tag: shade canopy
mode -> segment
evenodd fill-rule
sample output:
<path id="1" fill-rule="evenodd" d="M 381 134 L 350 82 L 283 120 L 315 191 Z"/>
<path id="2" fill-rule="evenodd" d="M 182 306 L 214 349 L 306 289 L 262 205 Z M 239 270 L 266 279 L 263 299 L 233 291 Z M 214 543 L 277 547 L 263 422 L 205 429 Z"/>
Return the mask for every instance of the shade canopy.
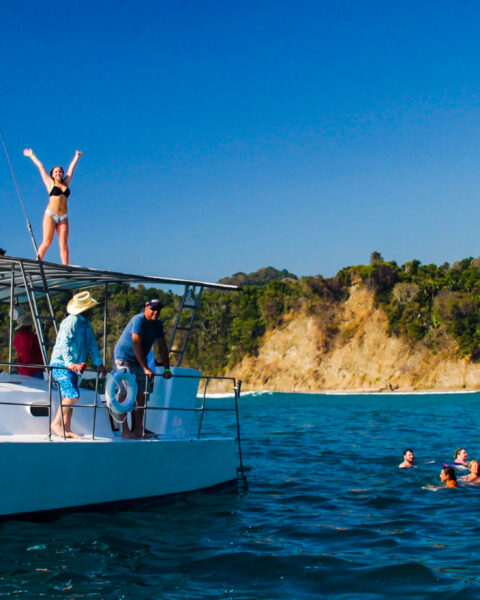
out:
<path id="1" fill-rule="evenodd" d="M 231 291 L 240 290 L 240 286 L 206 282 L 201 281 L 137 275 L 100 270 L 79 266 L 57 264 L 43 261 L 42 266 L 49 290 L 51 294 L 61 291 L 75 291 L 82 288 L 101 286 L 107 284 L 129 284 L 191 286 Z M 28 301 L 25 291 L 25 279 L 29 286 L 40 290 L 44 288 L 40 263 L 36 260 L 4 256 L 0 256 L 0 302 L 10 302 L 12 291 L 12 279 L 14 283 L 13 296 L 16 303 Z M 41 296 L 41 291 L 36 295 Z"/>

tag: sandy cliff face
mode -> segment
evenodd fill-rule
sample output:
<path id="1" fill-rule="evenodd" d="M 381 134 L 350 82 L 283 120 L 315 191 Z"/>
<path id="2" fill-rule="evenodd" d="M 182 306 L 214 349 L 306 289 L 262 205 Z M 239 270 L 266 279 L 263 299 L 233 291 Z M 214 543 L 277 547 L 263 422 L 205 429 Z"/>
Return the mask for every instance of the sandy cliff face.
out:
<path id="1" fill-rule="evenodd" d="M 446 337 L 444 351 L 435 354 L 420 343 L 412 348 L 405 341 L 387 335 L 387 319 L 382 310 L 374 307 L 373 294 L 362 287 L 353 287 L 348 301 L 339 307 L 334 319 L 337 332 L 332 339 L 327 338 L 324 325 L 319 318 L 305 313 L 292 314 L 281 327 L 267 333 L 264 337 L 258 356 L 246 358 L 228 374 L 241 378 L 244 390 L 300 391 L 309 392 L 328 390 L 355 390 L 364 391 L 397 389 L 402 390 L 441 389 L 480 389 L 480 367 L 466 359 L 456 358 L 456 347 L 453 341 Z"/>

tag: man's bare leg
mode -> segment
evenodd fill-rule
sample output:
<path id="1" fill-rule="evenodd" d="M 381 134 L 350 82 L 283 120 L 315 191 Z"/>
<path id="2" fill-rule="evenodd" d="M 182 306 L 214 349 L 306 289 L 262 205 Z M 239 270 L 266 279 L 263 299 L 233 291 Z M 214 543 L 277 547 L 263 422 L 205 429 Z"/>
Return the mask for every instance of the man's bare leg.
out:
<path id="1" fill-rule="evenodd" d="M 59 407 L 55 417 L 51 424 L 51 431 L 55 434 L 62 437 L 78 439 L 80 436 L 71 431 L 71 422 L 73 411 L 73 406 L 79 398 L 62 398 L 62 407 Z"/>
<path id="2" fill-rule="evenodd" d="M 124 415 L 124 419 L 122 423 L 122 438 L 127 439 L 135 439 L 137 436 L 133 432 L 128 423 L 128 413 Z M 126 392 L 123 392 L 118 396 L 118 400 L 121 404 L 125 400 L 126 396 Z M 133 416 L 132 418 L 132 424 L 133 422 Z"/>
<path id="3" fill-rule="evenodd" d="M 127 415 L 125 415 L 125 419 L 122 423 L 122 438 L 129 439 L 136 439 L 137 435 L 131 430 L 128 424 L 128 420 Z"/>
<path id="4" fill-rule="evenodd" d="M 133 412 L 132 417 L 133 432 L 137 438 L 151 437 L 151 434 L 147 433 L 144 429 L 145 401 L 145 397 L 144 392 L 137 394 L 136 404 L 136 408 Z"/>

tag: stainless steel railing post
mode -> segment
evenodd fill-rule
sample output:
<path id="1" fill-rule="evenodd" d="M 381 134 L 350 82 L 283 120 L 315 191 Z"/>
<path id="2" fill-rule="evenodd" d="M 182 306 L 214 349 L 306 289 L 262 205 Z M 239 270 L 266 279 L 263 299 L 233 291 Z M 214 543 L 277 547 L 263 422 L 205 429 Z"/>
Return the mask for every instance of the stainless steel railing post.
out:
<path id="1" fill-rule="evenodd" d="M 48 434 L 49 440 L 51 440 L 51 436 L 52 410 L 52 368 L 49 366 L 47 366 L 48 373 L 49 389 L 49 436 Z"/>
<path id="2" fill-rule="evenodd" d="M 92 440 L 95 439 L 96 420 L 98 400 L 98 393 L 99 377 L 99 373 L 98 370 L 96 374 L 95 391 L 94 413 L 93 415 L 92 436 Z"/>
<path id="3" fill-rule="evenodd" d="M 205 379 L 204 391 L 203 392 L 202 405 L 200 409 L 201 411 L 197 436 L 197 440 L 198 439 L 200 438 L 203 421 L 204 414 L 206 401 L 206 392 L 208 384 L 211 378 L 207 376 Z"/>

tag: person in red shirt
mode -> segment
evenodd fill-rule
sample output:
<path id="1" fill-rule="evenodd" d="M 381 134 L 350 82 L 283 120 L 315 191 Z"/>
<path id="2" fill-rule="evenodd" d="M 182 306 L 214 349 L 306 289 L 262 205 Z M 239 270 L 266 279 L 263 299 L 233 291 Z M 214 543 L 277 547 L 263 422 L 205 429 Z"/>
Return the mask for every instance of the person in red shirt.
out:
<path id="1" fill-rule="evenodd" d="M 18 325 L 15 329 L 17 332 L 13 338 L 13 342 L 17 355 L 17 364 L 28 364 L 39 365 L 44 363 L 37 335 L 32 329 L 33 320 L 30 314 L 24 314 L 19 316 L 17 321 Z M 19 366 L 18 369 L 19 374 L 43 379 L 43 369 L 32 367 L 23 367 Z"/>

